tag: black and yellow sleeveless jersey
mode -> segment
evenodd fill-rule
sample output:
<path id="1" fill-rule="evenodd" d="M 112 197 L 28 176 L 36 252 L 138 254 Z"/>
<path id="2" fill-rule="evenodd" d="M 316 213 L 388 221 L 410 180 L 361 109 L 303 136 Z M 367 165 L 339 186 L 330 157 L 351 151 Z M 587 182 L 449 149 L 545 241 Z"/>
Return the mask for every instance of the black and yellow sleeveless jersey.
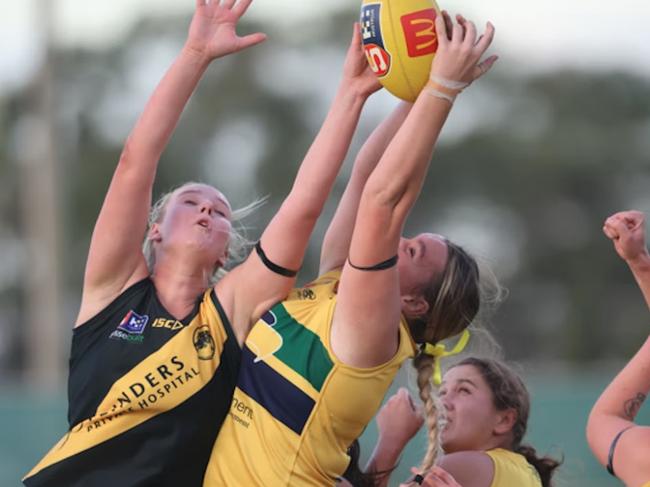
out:
<path id="1" fill-rule="evenodd" d="M 241 360 L 241 350 L 213 289 L 206 291 L 187 318 L 178 321 L 167 312 L 157 298 L 153 282 L 148 278 L 133 285 L 93 319 L 73 331 L 68 390 L 69 408 L 68 415 L 69 431 L 23 480 L 26 486 L 82 487 L 109 486 L 131 487 L 150 486 L 200 486 L 218 432 L 230 406 Z"/>

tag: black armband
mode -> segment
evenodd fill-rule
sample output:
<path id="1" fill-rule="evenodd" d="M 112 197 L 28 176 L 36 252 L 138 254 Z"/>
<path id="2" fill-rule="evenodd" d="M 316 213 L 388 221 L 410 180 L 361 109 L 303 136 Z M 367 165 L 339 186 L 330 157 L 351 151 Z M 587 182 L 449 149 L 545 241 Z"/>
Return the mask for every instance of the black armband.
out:
<path id="1" fill-rule="evenodd" d="M 632 425 L 622 430 L 616 435 L 611 444 L 608 455 L 607 471 L 613 476 L 616 477 L 613 466 L 613 460 L 616 447 L 618 442 L 623 433 L 637 425 Z"/>
<path id="2" fill-rule="evenodd" d="M 379 271 L 391 268 L 391 267 L 395 266 L 398 260 L 398 254 L 378 264 L 369 267 L 359 266 L 354 265 L 350 260 L 348 256 L 348 264 L 353 268 L 357 270 L 364 271 Z"/>
<path id="3" fill-rule="evenodd" d="M 299 271 L 287 269 L 274 263 L 267 257 L 262 248 L 259 240 L 255 245 L 255 249 L 257 254 L 263 263 L 268 269 L 277 274 L 281 275 L 285 277 L 295 277 Z"/>

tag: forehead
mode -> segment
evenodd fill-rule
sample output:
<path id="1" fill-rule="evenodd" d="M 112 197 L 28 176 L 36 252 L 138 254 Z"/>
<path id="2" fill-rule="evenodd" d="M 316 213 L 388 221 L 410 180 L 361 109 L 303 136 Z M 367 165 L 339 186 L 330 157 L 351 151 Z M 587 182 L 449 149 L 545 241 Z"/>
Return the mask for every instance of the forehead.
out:
<path id="1" fill-rule="evenodd" d="M 418 236 L 428 245 L 440 249 L 447 249 L 447 239 L 441 235 L 432 233 L 423 233 Z"/>
<path id="2" fill-rule="evenodd" d="M 478 369 L 472 365 L 459 365 L 448 370 L 445 374 L 443 380 L 443 384 L 450 385 L 463 381 L 470 381 L 478 387 L 480 388 L 484 387 L 487 388 L 487 384 Z"/>
<path id="3" fill-rule="evenodd" d="M 217 189 L 209 185 L 197 183 L 193 183 L 191 184 L 185 185 L 179 188 L 174 191 L 174 196 L 178 197 L 184 195 L 193 194 L 203 196 L 213 200 L 222 202 L 230 209 L 230 204 L 224 195 Z"/>
<path id="4" fill-rule="evenodd" d="M 432 263 L 440 273 L 443 271 L 447 264 L 448 256 L 448 251 L 447 240 L 440 235 L 431 233 L 422 233 L 417 238 L 423 242 L 427 249 L 427 254 Z"/>

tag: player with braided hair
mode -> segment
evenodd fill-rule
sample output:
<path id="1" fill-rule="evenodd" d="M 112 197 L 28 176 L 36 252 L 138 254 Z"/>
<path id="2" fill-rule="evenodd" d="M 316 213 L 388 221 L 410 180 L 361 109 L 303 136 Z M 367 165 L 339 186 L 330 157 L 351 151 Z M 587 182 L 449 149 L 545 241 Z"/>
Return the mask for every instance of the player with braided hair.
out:
<path id="1" fill-rule="evenodd" d="M 493 359 L 468 357 L 450 368 L 445 375 L 440 390 L 440 400 L 445 412 L 444 427 L 440 434 L 440 444 L 445 454 L 436 461 L 437 465 L 426 470 L 414 469 L 415 477 L 400 487 L 413 487 L 419 485 L 430 487 L 551 487 L 553 474 L 561 463 L 550 457 L 539 457 L 534 448 L 524 443 L 530 409 L 530 398 L 524 382 L 506 363 Z"/>
<path id="2" fill-rule="evenodd" d="M 449 473 L 464 487 L 519 487 L 552 486 L 551 479 L 560 462 L 548 457 L 539 457 L 533 447 L 523 443 L 530 410 L 530 398 L 524 382 L 506 363 L 492 359 L 469 357 L 458 363 L 446 373 L 440 391 L 441 402 L 445 410 L 445 427 L 441 434 L 441 445 L 446 453 L 437 464 Z M 433 483 L 429 485 L 447 485 L 443 483 Z"/>
<path id="3" fill-rule="evenodd" d="M 410 109 L 404 105 L 373 135 L 358 157 L 369 162 L 357 164 L 324 242 L 320 278 L 304 287 L 293 291 L 287 300 L 271 308 L 257 323 L 246 340 L 240 374 L 231 409 L 214 447 L 204 486 L 300 485 L 313 486 L 332 485 L 349 464 L 348 448 L 374 415 L 395 375 L 406 358 L 415 356 L 424 398 L 431 418 L 435 417 L 435 403 L 429 391 L 437 357 L 445 353 L 438 342 L 463 332 L 479 310 L 478 265 L 460 248 L 439 235 L 423 234 L 411 239 L 401 237 L 405 221 L 422 188 L 435 144 L 458 92 L 488 71 L 497 57 L 481 58 L 493 40 L 494 29 L 491 23 L 479 39 L 475 25 L 459 16 L 455 24 L 447 14 L 436 19 L 439 47 L 431 69 L 431 81 Z M 432 436 L 436 437 L 434 420 L 428 420 Z M 433 455 L 428 456 L 425 463 L 433 463 Z"/>

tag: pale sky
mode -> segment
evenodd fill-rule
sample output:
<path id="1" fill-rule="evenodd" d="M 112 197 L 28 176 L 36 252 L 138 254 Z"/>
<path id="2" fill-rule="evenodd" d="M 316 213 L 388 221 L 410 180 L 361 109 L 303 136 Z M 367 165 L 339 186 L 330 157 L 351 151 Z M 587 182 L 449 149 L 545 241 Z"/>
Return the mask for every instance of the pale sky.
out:
<path id="1" fill-rule="evenodd" d="M 438 3 L 453 13 L 458 11 L 480 23 L 490 20 L 497 26 L 497 37 L 493 49 L 506 61 L 524 71 L 541 71 L 560 66 L 603 70 L 621 68 L 650 76 L 650 3 L 645 0 L 619 0 L 615 3 L 602 0 L 571 0 L 560 2 L 505 0 L 459 0 Z M 23 0 L 12 2 L 7 1 L 3 4 L 0 22 L 0 92 L 21 83 L 32 74 L 39 60 L 40 46 L 38 19 L 41 14 L 37 7 L 46 1 L 54 6 L 56 40 L 64 44 L 83 44 L 100 47 L 108 43 L 118 41 L 142 15 L 169 15 L 187 12 L 188 22 L 195 0 L 111 0 L 107 2 L 91 2 L 87 0 Z M 349 3 L 360 5 L 360 0 L 255 0 L 247 15 L 278 25 L 284 23 L 287 27 L 296 22 L 314 22 Z"/>

